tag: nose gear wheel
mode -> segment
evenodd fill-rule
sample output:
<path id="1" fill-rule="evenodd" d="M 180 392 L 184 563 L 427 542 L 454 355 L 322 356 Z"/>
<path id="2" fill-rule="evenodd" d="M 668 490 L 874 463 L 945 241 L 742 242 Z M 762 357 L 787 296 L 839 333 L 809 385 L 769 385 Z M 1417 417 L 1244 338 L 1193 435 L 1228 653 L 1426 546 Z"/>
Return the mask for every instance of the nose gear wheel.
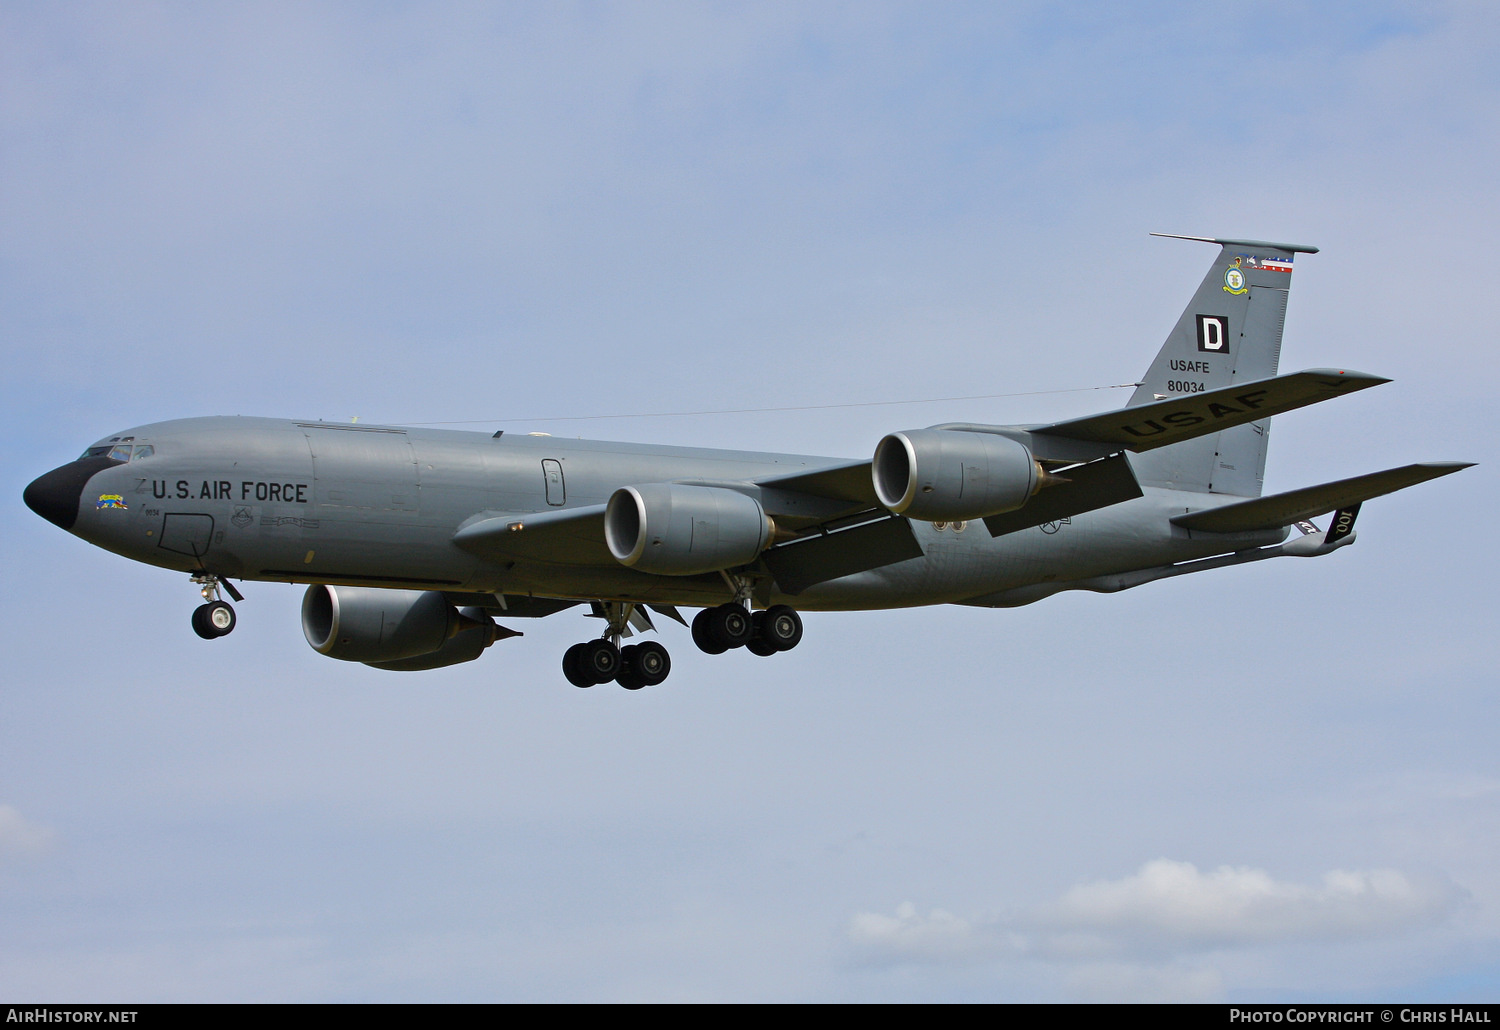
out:
<path id="1" fill-rule="evenodd" d="M 243 596 L 228 581 L 208 572 L 197 572 L 191 578 L 193 583 L 200 586 L 200 593 L 205 602 L 193 611 L 191 622 L 196 634 L 205 639 L 214 639 L 229 634 L 235 627 L 237 619 L 233 608 L 219 596 L 221 588 L 228 592 L 236 601 L 243 601 Z"/>
<path id="2" fill-rule="evenodd" d="M 235 628 L 236 616 L 232 607 L 224 601 L 213 601 L 195 608 L 192 617 L 192 625 L 195 632 L 204 639 L 214 639 L 228 634 Z"/>

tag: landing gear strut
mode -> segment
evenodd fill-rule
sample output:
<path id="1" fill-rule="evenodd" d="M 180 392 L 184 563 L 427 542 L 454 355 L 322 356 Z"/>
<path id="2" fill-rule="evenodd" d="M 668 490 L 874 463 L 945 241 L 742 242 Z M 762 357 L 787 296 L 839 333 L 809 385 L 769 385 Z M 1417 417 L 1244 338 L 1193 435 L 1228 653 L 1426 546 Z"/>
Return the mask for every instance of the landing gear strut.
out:
<path id="1" fill-rule="evenodd" d="M 237 601 L 242 601 L 243 597 L 231 584 L 210 573 L 200 572 L 192 575 L 192 582 L 200 586 L 200 593 L 206 602 L 194 610 L 191 621 L 194 631 L 203 639 L 213 639 L 229 634 L 235 627 L 237 621 L 234 609 L 220 597 L 221 586 Z"/>
<path id="2" fill-rule="evenodd" d="M 626 602 L 606 602 L 596 606 L 596 612 L 606 619 L 606 629 L 601 638 L 573 645 L 565 652 L 562 665 L 565 677 L 575 686 L 585 688 L 614 680 L 626 689 L 635 690 L 660 684 L 669 674 L 672 665 L 666 648 L 653 640 L 620 648 L 619 642 L 631 624 L 641 629 L 652 628 L 649 618 L 635 604 Z"/>

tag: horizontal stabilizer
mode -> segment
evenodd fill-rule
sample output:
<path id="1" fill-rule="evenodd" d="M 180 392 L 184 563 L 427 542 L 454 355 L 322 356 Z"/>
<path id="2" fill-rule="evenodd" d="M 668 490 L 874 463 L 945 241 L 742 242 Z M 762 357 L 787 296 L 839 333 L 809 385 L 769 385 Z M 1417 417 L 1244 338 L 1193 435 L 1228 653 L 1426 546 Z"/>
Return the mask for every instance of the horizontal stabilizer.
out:
<path id="1" fill-rule="evenodd" d="M 1311 245 L 1280 243 L 1265 241 L 1215 238 L 1165 233 L 1150 233 L 1151 236 L 1219 244 L 1228 247 L 1282 250 L 1289 252 L 1315 254 L 1319 252 L 1319 248 Z"/>
<path id="2" fill-rule="evenodd" d="M 605 504 L 536 513 L 500 516 L 479 521 L 459 530 L 452 540 L 458 547 L 492 560 L 523 560 L 572 565 L 608 566 L 617 564 L 606 545 L 604 534 Z"/>
<path id="3" fill-rule="evenodd" d="M 1133 473 L 1127 458 L 1117 453 L 1112 457 L 1062 470 L 1058 475 L 1066 481 L 1043 489 L 1021 509 L 986 518 L 983 523 L 993 536 L 999 536 L 1077 515 L 1142 496 L 1142 491 Z"/>
<path id="4" fill-rule="evenodd" d="M 923 556 L 923 552 L 906 518 L 880 518 L 849 529 L 776 547 L 765 553 L 763 559 L 781 590 L 788 594 L 797 594 L 815 584 Z"/>
<path id="5" fill-rule="evenodd" d="M 1137 452 L 1161 447 L 1247 423 L 1390 381 L 1386 378 L 1348 370 L 1314 369 L 1248 382 L 1206 392 L 1176 396 L 1153 402 L 1043 427 L 1031 427 L 1032 435 L 1090 442 Z"/>
<path id="6" fill-rule="evenodd" d="M 1237 533 L 1276 529 L 1338 509 L 1350 507 L 1358 503 L 1470 467 L 1474 463 L 1456 462 L 1430 462 L 1410 465 L 1357 477 L 1176 516 L 1170 521 L 1191 530 L 1227 533 Z"/>

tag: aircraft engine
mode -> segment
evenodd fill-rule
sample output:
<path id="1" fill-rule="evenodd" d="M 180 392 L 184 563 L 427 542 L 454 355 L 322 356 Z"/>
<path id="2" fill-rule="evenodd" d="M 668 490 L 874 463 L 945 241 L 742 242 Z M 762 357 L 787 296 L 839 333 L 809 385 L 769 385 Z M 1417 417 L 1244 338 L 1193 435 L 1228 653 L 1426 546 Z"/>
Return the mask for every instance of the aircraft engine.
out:
<path id="1" fill-rule="evenodd" d="M 660 483 L 620 488 L 610 497 L 605 514 L 605 538 L 611 554 L 623 564 L 648 573 L 666 575 L 691 575 L 731 568 L 753 562 L 772 541 L 776 529 L 758 501 L 744 494 L 723 488 Z"/>
<path id="2" fill-rule="evenodd" d="M 504 632 L 481 608 L 454 609 L 440 592 L 316 585 L 309 586 L 302 603 L 302 625 L 307 642 L 320 653 L 339 660 L 362 662 L 373 667 L 397 671 L 419 671 L 474 660 Z"/>
<path id="3" fill-rule="evenodd" d="M 924 521 L 954 521 L 978 519 L 1022 508 L 1049 478 L 1024 445 L 1002 435 L 930 428 L 889 434 L 878 443 L 872 465 L 873 484 L 880 503 L 893 512 Z"/>

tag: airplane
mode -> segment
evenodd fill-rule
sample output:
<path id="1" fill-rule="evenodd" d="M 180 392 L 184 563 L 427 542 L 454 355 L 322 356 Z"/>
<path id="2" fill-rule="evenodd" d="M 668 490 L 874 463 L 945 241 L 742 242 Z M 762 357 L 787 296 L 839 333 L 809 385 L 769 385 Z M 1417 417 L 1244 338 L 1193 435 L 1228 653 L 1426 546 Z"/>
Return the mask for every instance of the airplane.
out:
<path id="1" fill-rule="evenodd" d="M 1046 425 L 950 423 L 889 433 L 868 460 L 565 439 L 550 436 L 239 417 L 190 418 L 143 425 L 104 438 L 25 488 L 24 501 L 36 513 L 85 541 L 135 560 L 189 574 L 203 598 L 190 621 L 206 640 L 231 633 L 242 596 L 231 580 L 307 584 L 300 613 L 305 639 L 320 654 L 389 671 L 424 671 L 478 659 L 495 641 L 522 634 L 496 621 L 544 617 L 583 604 L 604 622 L 602 634 L 565 650 L 563 676 L 578 688 L 614 682 L 633 691 L 667 679 L 671 655 L 656 639 L 621 646 L 636 631 L 656 630 L 651 614 L 688 625 L 679 608 L 700 608 L 689 627 L 694 644 L 711 655 L 742 648 L 765 658 L 799 645 L 805 612 L 954 604 L 1000 608 L 1029 604 L 1065 590 L 1114 592 L 1181 575 L 1282 556 L 1319 557 L 1355 542 L 1354 522 L 1364 501 L 1469 467 L 1469 462 L 1424 462 L 1262 497 L 1270 418 L 1390 381 L 1350 369 L 1324 368 L 1277 374 L 1293 261 L 1316 247 L 1260 241 L 1152 234 L 1215 244 L 1218 254 L 1125 408 Z M 1311 520 L 1332 512 L 1326 531 Z"/>

